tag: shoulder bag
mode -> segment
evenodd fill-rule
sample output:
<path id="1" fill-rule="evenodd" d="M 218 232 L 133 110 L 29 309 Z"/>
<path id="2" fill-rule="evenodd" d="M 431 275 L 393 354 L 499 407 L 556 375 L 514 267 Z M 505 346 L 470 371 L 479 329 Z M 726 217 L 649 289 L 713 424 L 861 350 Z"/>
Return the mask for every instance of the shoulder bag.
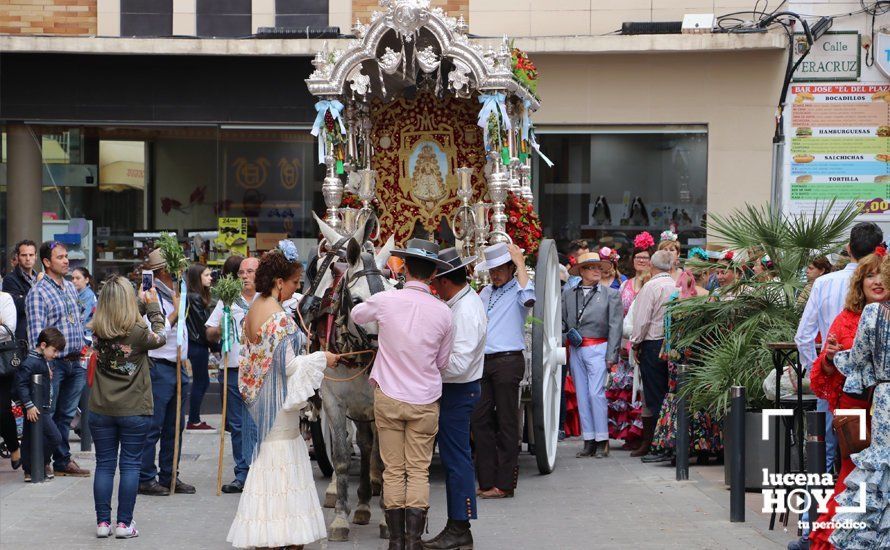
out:
<path id="1" fill-rule="evenodd" d="M 27 353 L 27 345 L 24 341 L 16 339 L 14 333 L 9 327 L 4 324 L 0 324 L 0 376 L 11 376 L 15 372 Z"/>

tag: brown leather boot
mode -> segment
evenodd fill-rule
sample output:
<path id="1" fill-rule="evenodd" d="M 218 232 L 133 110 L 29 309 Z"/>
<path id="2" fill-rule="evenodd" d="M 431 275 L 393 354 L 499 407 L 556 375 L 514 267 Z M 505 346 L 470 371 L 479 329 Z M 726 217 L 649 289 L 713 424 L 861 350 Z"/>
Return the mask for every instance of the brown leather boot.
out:
<path id="1" fill-rule="evenodd" d="M 643 432 L 639 447 L 630 453 L 630 457 L 640 457 L 648 455 L 654 434 L 656 419 L 655 417 L 643 417 Z"/>
<path id="2" fill-rule="evenodd" d="M 423 544 L 421 540 L 421 535 L 426 525 L 427 510 L 420 508 L 405 508 L 405 550 L 423 550 Z"/>
<path id="3" fill-rule="evenodd" d="M 405 543 L 406 509 L 403 508 L 385 509 L 385 519 L 389 532 L 389 541 L 388 550 L 405 550 Z"/>
<path id="4" fill-rule="evenodd" d="M 473 538 L 471 533 L 469 521 L 460 521 L 448 519 L 447 523 L 442 532 L 433 539 L 423 542 L 423 548 L 427 550 L 473 550 Z"/>

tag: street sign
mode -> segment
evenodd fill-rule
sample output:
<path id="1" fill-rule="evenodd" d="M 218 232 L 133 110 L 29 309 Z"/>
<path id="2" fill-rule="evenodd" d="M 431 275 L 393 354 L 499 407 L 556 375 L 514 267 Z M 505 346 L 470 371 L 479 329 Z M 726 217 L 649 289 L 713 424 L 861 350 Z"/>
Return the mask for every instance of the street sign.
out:
<path id="1" fill-rule="evenodd" d="M 852 82 L 860 80 L 860 34 L 855 31 L 839 31 L 837 32 L 827 32 L 818 40 L 814 43 L 808 55 L 795 72 L 793 80 L 797 82 L 836 81 Z M 807 44 L 804 34 L 795 34 L 795 62 L 806 50 Z"/>

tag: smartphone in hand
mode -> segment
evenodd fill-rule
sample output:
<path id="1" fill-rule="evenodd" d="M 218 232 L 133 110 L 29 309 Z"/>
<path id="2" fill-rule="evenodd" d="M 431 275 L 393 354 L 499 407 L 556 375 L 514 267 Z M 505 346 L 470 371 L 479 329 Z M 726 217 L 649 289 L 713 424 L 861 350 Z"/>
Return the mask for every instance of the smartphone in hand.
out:
<path id="1" fill-rule="evenodd" d="M 154 276 L 152 271 L 148 270 L 142 270 L 142 285 L 141 287 L 143 291 L 147 291 L 153 287 L 153 280 Z"/>

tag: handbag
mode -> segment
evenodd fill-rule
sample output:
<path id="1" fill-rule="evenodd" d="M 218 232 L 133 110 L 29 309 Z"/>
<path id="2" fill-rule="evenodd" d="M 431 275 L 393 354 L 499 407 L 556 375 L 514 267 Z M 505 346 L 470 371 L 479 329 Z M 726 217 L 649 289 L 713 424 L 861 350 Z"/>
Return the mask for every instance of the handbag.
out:
<path id="1" fill-rule="evenodd" d="M 832 426 L 835 431 L 841 457 L 846 458 L 853 454 L 863 451 L 870 446 L 871 440 L 871 421 L 870 412 L 872 408 L 873 396 L 875 387 L 874 386 L 869 389 L 869 403 L 865 413 L 866 424 L 865 435 L 865 439 L 860 439 L 860 427 L 861 415 L 853 415 L 835 416 L 832 421 Z"/>
<path id="2" fill-rule="evenodd" d="M 579 331 L 575 328 L 572 328 L 567 331 L 566 336 L 571 346 L 576 347 L 580 347 L 583 342 L 583 338 Z"/>
<path id="3" fill-rule="evenodd" d="M 16 339 L 14 333 L 9 327 L 4 324 L 0 324 L 0 356 L 0 376 L 11 376 L 15 372 L 27 353 L 27 345 L 24 341 Z"/>

